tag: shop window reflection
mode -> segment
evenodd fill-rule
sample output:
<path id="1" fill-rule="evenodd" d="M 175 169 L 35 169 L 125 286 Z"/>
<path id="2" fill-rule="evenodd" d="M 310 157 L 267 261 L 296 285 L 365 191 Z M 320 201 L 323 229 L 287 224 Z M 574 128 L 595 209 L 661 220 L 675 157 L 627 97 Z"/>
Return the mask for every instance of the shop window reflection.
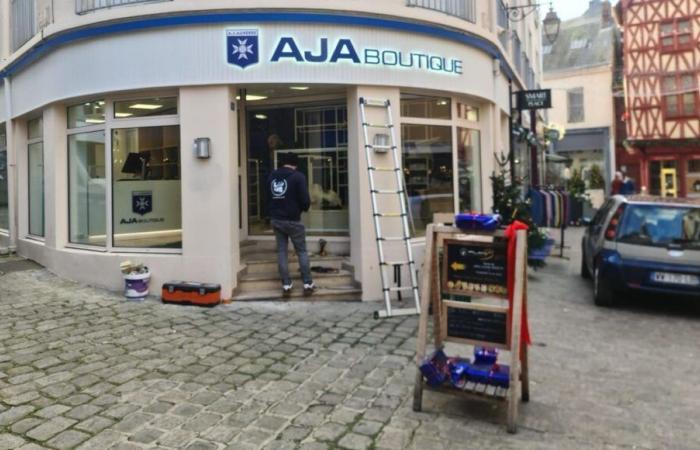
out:
<path id="1" fill-rule="evenodd" d="M 70 243 L 106 247 L 106 189 L 105 166 L 105 131 L 75 134 L 69 136 L 69 217 Z"/>
<path id="2" fill-rule="evenodd" d="M 148 127 L 116 129 L 112 130 L 112 141 L 113 237 L 114 247 L 157 248 L 181 248 L 182 235 L 180 165 L 180 133 L 179 126 Z"/>
<path id="3" fill-rule="evenodd" d="M 452 146 L 452 127 L 445 126 L 402 124 L 402 158 L 408 196 L 410 213 L 417 236 L 423 236 L 428 223 L 432 221 L 433 213 L 454 213 L 454 196 Z"/>
<path id="4" fill-rule="evenodd" d="M 337 235 L 344 236 L 349 235 L 348 204 L 347 129 L 347 111 L 345 105 L 325 104 L 298 107 L 281 106 L 249 109 L 248 114 L 249 139 L 248 162 L 248 200 L 249 234 L 256 235 L 272 233 L 267 214 L 267 176 L 278 166 L 279 155 L 290 152 L 299 154 L 299 170 L 306 176 L 311 200 L 311 207 L 308 213 L 302 215 L 302 221 L 306 226 L 308 235 Z"/>

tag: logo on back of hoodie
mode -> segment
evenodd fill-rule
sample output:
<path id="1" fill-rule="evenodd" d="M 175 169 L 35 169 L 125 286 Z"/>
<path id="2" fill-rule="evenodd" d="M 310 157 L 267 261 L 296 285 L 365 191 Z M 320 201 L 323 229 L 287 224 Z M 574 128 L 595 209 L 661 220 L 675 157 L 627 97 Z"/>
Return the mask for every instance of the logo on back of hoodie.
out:
<path id="1" fill-rule="evenodd" d="M 280 198 L 284 197 L 286 193 L 288 188 L 288 184 L 286 179 L 279 180 L 273 179 L 271 183 L 271 191 L 274 198 Z"/>

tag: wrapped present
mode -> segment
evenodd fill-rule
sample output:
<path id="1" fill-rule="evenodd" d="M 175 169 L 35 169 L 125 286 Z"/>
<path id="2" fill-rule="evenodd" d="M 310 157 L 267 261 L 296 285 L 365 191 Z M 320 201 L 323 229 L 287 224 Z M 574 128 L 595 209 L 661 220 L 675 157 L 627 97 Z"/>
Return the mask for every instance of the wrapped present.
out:
<path id="1" fill-rule="evenodd" d="M 434 387 L 442 385 L 450 376 L 450 372 L 448 362 L 448 358 L 442 350 L 437 350 L 427 357 L 420 366 L 420 370 L 429 385 Z"/>
<path id="2" fill-rule="evenodd" d="M 467 380 L 480 384 L 483 384 L 505 388 L 509 388 L 510 374 L 509 366 L 496 364 L 492 364 L 490 365 L 471 365 L 467 372 Z"/>
<path id="3" fill-rule="evenodd" d="M 496 348 L 484 347 L 478 347 L 478 346 L 474 348 L 474 364 L 481 365 L 492 365 L 496 363 L 498 358 L 498 351 Z"/>
<path id="4" fill-rule="evenodd" d="M 469 359 L 454 358 L 450 358 L 448 362 L 450 373 L 450 380 L 453 386 L 459 388 L 463 387 L 466 383 L 467 379 L 467 373 L 471 365 Z"/>
<path id="5" fill-rule="evenodd" d="M 455 215 L 455 225 L 459 228 L 463 230 L 490 231 L 496 230 L 501 225 L 501 217 L 497 214 L 487 214 L 465 213 Z"/>

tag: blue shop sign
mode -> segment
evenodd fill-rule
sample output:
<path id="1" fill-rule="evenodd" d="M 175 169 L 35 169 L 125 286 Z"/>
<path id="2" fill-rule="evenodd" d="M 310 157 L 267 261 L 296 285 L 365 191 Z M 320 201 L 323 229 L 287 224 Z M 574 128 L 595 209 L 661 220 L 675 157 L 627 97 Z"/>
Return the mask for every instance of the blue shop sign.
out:
<path id="1" fill-rule="evenodd" d="M 390 68 L 421 70 L 440 73 L 461 75 L 463 71 L 463 61 L 459 59 L 446 57 L 422 51 L 406 51 L 394 49 L 361 48 L 348 38 L 333 40 L 326 37 L 319 38 L 317 47 L 309 50 L 300 45 L 296 38 L 289 36 L 284 36 L 279 38 L 269 59 L 269 63 L 274 63 L 288 61 L 305 64 L 338 64 L 343 63 L 368 66 L 380 66 Z M 227 59 L 228 63 L 244 69 L 259 62 L 259 48 L 261 40 L 258 30 L 226 30 L 227 48 Z"/>

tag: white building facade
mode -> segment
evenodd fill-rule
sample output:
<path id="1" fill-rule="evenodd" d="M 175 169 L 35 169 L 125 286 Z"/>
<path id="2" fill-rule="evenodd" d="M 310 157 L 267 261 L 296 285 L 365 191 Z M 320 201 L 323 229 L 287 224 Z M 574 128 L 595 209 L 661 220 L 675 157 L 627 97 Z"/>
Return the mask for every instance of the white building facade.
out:
<path id="1" fill-rule="evenodd" d="M 1 1 L 3 62 L 0 96 L 0 246 L 36 261 L 63 277 L 112 289 L 121 286 L 120 261 L 140 260 L 151 269 L 155 286 L 172 279 L 221 283 L 223 298 L 237 298 L 250 260 L 272 256 L 274 238 L 266 216 L 266 179 L 282 152 L 297 152 L 308 180 L 313 206 L 304 217 L 310 250 L 317 253 L 322 238 L 331 254 L 341 257 L 351 284 L 363 300 L 379 299 L 381 292 L 359 106 L 360 97 L 390 99 L 408 192 L 417 258 L 422 259 L 422 233 L 434 213 L 467 210 L 491 211 L 490 175 L 495 169 L 494 155 L 508 152 L 510 140 L 510 93 L 540 79 L 538 18 L 508 25 L 502 1 L 427 2 L 412 0 L 355 1 L 261 0 L 256 1 L 190 0 L 159 1 L 7 0 Z M 208 159 L 194 152 L 195 142 L 208 143 Z M 380 111 L 374 111 L 368 121 L 384 121 Z M 270 273 L 247 279 L 263 281 Z"/>

